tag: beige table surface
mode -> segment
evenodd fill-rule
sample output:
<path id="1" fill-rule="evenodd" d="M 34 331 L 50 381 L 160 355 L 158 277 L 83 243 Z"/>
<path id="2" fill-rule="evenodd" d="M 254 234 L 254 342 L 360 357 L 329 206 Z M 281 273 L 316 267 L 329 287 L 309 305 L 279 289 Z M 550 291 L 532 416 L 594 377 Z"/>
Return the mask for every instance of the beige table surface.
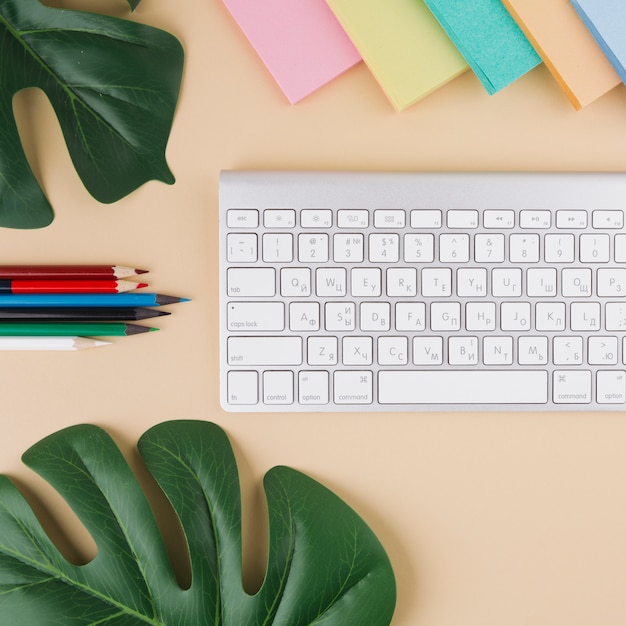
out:
<path id="1" fill-rule="evenodd" d="M 76 558 L 89 558 L 94 548 L 70 512 L 52 491 L 21 464 L 20 454 L 45 435 L 69 425 L 89 421 L 109 430 L 136 467 L 135 441 L 150 425 L 170 419 L 189 418 L 215 421 L 229 433 L 239 461 L 243 487 L 246 584 L 252 590 L 262 577 L 265 522 L 260 478 L 272 465 L 287 464 L 318 478 L 353 506 L 373 528 L 390 555 L 398 581 L 398 601 L 393 626 L 625 626 L 626 618 L 626 414 L 610 414 L 227 414 L 218 404 L 217 179 L 221 168 L 252 168 L 454 170 L 618 170 L 626 165 L 626 88 L 619 87 L 584 110 L 576 112 L 543 66 L 538 68 L 496 96 L 489 97 L 470 72 L 404 112 L 396 114 L 363 64 L 295 106 L 289 105 L 218 0 L 144 0 L 132 19 L 167 28 L 184 43 L 187 55 L 183 87 L 166 157 L 178 181 L 172 186 L 151 182 L 115 205 L 100 205 L 87 194 L 70 164 L 54 115 L 40 93 L 20 94 L 15 106 L 34 167 L 57 212 L 52 226 L 38 231 L 0 230 L 0 257 L 4 263 L 120 263 L 151 268 L 150 283 L 156 291 L 192 298 L 160 321 L 161 333 L 113 340 L 113 346 L 79 353 L 0 353 L 0 471 L 16 479 L 39 506 L 51 507 L 56 535 Z M 55 5 L 73 9 L 84 5 L 127 16 L 125 0 L 56 0 Z"/>

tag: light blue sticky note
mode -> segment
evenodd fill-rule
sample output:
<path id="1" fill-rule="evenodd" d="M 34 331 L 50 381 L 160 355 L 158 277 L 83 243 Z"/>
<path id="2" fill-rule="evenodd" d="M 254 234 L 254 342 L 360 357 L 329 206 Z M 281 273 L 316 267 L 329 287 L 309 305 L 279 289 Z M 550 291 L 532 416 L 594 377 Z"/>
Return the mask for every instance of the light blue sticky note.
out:
<path id="1" fill-rule="evenodd" d="M 489 94 L 496 93 L 539 64 L 541 60 L 532 46 L 500 0 L 425 0 L 426 4 L 487 90 Z"/>
<path id="2" fill-rule="evenodd" d="M 571 2 L 592 35 L 624 83 L 626 83 L 626 0 L 571 0 Z"/>

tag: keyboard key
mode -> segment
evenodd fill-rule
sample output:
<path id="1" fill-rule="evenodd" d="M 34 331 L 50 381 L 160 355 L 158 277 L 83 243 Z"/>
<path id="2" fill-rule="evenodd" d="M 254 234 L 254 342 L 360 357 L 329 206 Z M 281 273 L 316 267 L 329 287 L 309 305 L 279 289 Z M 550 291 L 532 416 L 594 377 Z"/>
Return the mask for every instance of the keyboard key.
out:
<path id="1" fill-rule="evenodd" d="M 443 364 L 443 339 L 439 336 L 433 336 L 429 337 L 413 337 L 413 365 L 421 365 L 430 366 Z"/>
<path id="2" fill-rule="evenodd" d="M 600 268 L 597 272 L 597 295 L 604 297 L 619 297 L 624 298 L 626 295 L 626 268 Z"/>
<path id="3" fill-rule="evenodd" d="M 336 404 L 369 404 L 373 402 L 373 377 L 371 371 L 335 371 L 334 376 L 334 400 Z"/>
<path id="4" fill-rule="evenodd" d="M 553 340 L 553 363 L 556 365 L 571 366 L 583 364 L 583 339 L 579 336 L 556 336 Z"/>
<path id="5" fill-rule="evenodd" d="M 351 269 L 351 295 L 358 297 L 373 297 L 381 295 L 381 272 L 380 268 L 373 268 L 371 267 L 361 268 L 356 267 Z"/>
<path id="6" fill-rule="evenodd" d="M 399 259 L 399 235 L 395 234 L 370 234 L 369 239 L 369 261 L 374 263 L 378 262 L 385 263 L 396 263 Z"/>
<path id="7" fill-rule="evenodd" d="M 540 244 L 538 234 L 511 234 L 509 240 L 509 260 L 513 263 L 535 263 L 539 261 L 540 255 Z"/>
<path id="8" fill-rule="evenodd" d="M 323 297 L 344 297 L 347 293 L 347 278 L 346 269 L 342 267 L 321 267 L 316 270 L 316 295 Z"/>
<path id="9" fill-rule="evenodd" d="M 257 210 L 251 209 L 232 209 L 227 211 L 227 224 L 229 228 L 257 228 L 259 223 L 259 215 Z"/>
<path id="10" fill-rule="evenodd" d="M 575 237 L 571 234 L 546 234 L 544 238 L 544 258 L 547 263 L 570 263 L 575 261 Z"/>
<path id="11" fill-rule="evenodd" d="M 233 263 L 251 263 L 256 262 L 258 253 L 257 244 L 257 238 L 256 234 L 232 234 L 227 234 L 227 240 L 226 244 L 227 250 L 227 261 Z"/>
<path id="12" fill-rule="evenodd" d="M 329 400 L 329 374 L 325 371 L 300 371 L 298 377 L 298 399 L 300 404 L 305 405 L 321 405 L 328 404 Z"/>
<path id="13" fill-rule="evenodd" d="M 369 225 L 369 212 L 366 210 L 358 210 L 339 210 L 337 217 L 337 224 L 339 228 L 367 228 Z"/>
<path id="14" fill-rule="evenodd" d="M 510 404 L 545 404 L 548 400 L 548 378 L 546 371 L 526 370 L 506 371 L 454 370 L 416 370 L 412 371 L 402 370 L 388 371 L 384 370 L 379 373 L 379 403 L 384 404 Z"/>
<path id="15" fill-rule="evenodd" d="M 327 302 L 325 305 L 325 329 L 328 331 L 353 331 L 356 327 L 356 311 L 355 304 L 351 302 L 346 303 L 340 302 Z"/>
<path id="16" fill-rule="evenodd" d="M 367 336 L 348 336 L 343 338 L 342 347 L 342 361 L 344 365 L 355 366 L 366 366 L 372 364 L 373 356 L 373 341 L 371 337 Z"/>
<path id="17" fill-rule="evenodd" d="M 439 260 L 443 263 L 465 263 L 469 261 L 470 254 L 469 245 L 469 235 L 460 234 L 442 234 L 439 239 Z"/>
<path id="18" fill-rule="evenodd" d="M 295 331 L 310 332 L 320 330 L 320 306 L 319 302 L 314 302 L 309 301 L 305 302 L 289 302 L 289 326 L 290 330 Z"/>
<path id="19" fill-rule="evenodd" d="M 558 404 L 586 404 L 590 403 L 592 399 L 591 392 L 591 386 L 592 376 L 591 371 L 585 370 L 555 370 L 553 373 L 553 401 Z"/>
<path id="20" fill-rule="evenodd" d="M 519 223 L 521 228 L 526 229 L 549 229 L 552 223 L 552 215 L 550 210 L 523 210 L 520 212 Z"/>
<path id="21" fill-rule="evenodd" d="M 303 297 L 311 295 L 311 272 L 309 268 L 281 268 L 280 275 L 280 291 L 282 296 L 289 297 Z"/>
<path id="22" fill-rule="evenodd" d="M 419 234 L 406 234 L 404 238 L 404 261 L 408 263 L 414 263 L 418 262 L 427 263 L 434 261 L 434 235 L 426 233 Z"/>
<path id="23" fill-rule="evenodd" d="M 446 219 L 448 228 L 471 229 L 478 228 L 479 222 L 479 214 L 477 210 L 468 209 L 466 210 L 457 210 L 451 209 L 447 211 Z"/>
<path id="24" fill-rule="evenodd" d="M 328 366 L 337 364 L 338 360 L 338 341 L 336 336 L 323 336 L 313 335 L 308 337 L 307 342 L 307 363 L 311 365 Z"/>
<path id="25" fill-rule="evenodd" d="M 592 226 L 596 229 L 620 229 L 624 227 L 624 215 L 622 210 L 594 210 L 592 213 Z"/>
<path id="26" fill-rule="evenodd" d="M 584 263 L 605 263 L 609 261 L 610 257 L 610 237 L 606 234 L 584 234 L 580 236 L 580 261 Z"/>
<path id="27" fill-rule="evenodd" d="M 486 229 L 509 229 L 515 227 L 515 211 L 511 210 L 485 210 L 483 214 L 483 224 Z"/>
<path id="28" fill-rule="evenodd" d="M 296 221 L 296 214 L 294 210 L 290 209 L 269 209 L 264 211 L 264 226 L 268 228 L 294 228 Z"/>
<path id="29" fill-rule="evenodd" d="M 374 213 L 374 228 L 404 228 L 405 225 L 406 215 L 403 210 L 376 210 Z"/>
<path id="30" fill-rule="evenodd" d="M 556 227 L 560 229 L 583 229 L 587 227 L 587 212 L 582 210 L 560 210 L 556 212 Z"/>
<path id="31" fill-rule="evenodd" d="M 228 328 L 233 331 L 240 332 L 275 331 L 279 331 L 283 330 L 285 326 L 284 311 L 284 304 L 281 302 L 231 302 L 228 306 Z"/>
<path id="32" fill-rule="evenodd" d="M 275 270 L 272 268 L 229 268 L 227 272 L 227 292 L 229 297 L 267 297 L 274 296 L 276 291 L 275 282 Z"/>
<path id="33" fill-rule="evenodd" d="M 497 234 L 477 234 L 474 238 L 474 257 L 476 262 L 481 263 L 499 263 L 505 261 L 505 236 L 502 234 Z"/>
<path id="34" fill-rule="evenodd" d="M 327 234 L 315 234 L 303 233 L 298 236 L 298 261 L 301 263 L 326 263 L 329 258 L 329 243 Z"/>
<path id="35" fill-rule="evenodd" d="M 289 233 L 278 234 L 272 233 L 264 233 L 262 239 L 262 257 L 264 262 L 273 263 L 288 263 L 293 261 L 293 236 Z"/>
<path id="36" fill-rule="evenodd" d="M 332 211 L 329 209 L 303 209 L 300 213 L 301 226 L 304 228 L 330 228 L 332 225 Z"/>
<path id="37" fill-rule="evenodd" d="M 379 364 L 387 366 L 398 365 L 406 365 L 408 362 L 408 338 L 404 336 L 380 336 L 378 339 L 377 351 Z"/>
<path id="38" fill-rule="evenodd" d="M 293 403 L 294 397 L 294 393 L 293 372 L 289 371 L 265 371 L 263 374 L 263 403 L 270 405 L 289 405 Z"/>
<path id="39" fill-rule="evenodd" d="M 286 336 L 250 336 L 246 337 L 230 336 L 227 343 L 227 358 L 229 364 L 246 366 L 259 365 L 271 366 L 290 365 L 300 365 L 302 361 L 302 337 Z"/>
<path id="40" fill-rule="evenodd" d="M 412 210 L 410 214 L 410 224 L 412 228 L 441 228 L 442 224 L 442 210 Z"/>
<path id="41" fill-rule="evenodd" d="M 256 371 L 229 371 L 227 377 L 227 395 L 229 404 L 238 405 L 254 405 L 258 403 L 258 375 Z"/>
<path id="42" fill-rule="evenodd" d="M 617 337 L 611 336 L 589 336 L 588 341 L 587 363 L 591 365 L 601 365 L 606 366 L 618 364 L 618 341 Z"/>
<path id="43" fill-rule="evenodd" d="M 626 401 L 626 372 L 622 370 L 600 370 L 597 372 L 596 389 L 597 402 L 601 404 L 624 404 Z"/>
<path id="44" fill-rule="evenodd" d="M 336 263 L 348 262 L 353 263 L 359 263 L 363 261 L 364 255 L 364 243 L 363 235 L 359 233 L 349 234 L 335 234 L 333 240 L 333 261 Z"/>

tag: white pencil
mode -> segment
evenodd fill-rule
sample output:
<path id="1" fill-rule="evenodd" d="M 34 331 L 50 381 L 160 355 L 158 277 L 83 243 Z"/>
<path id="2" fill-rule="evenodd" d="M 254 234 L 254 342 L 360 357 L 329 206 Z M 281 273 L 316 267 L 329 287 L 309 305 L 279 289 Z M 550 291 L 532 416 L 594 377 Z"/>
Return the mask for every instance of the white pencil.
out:
<path id="1" fill-rule="evenodd" d="M 62 351 L 81 350 L 110 344 L 110 342 L 84 337 L 72 336 L 8 336 L 6 337 L 0 337 L 0 351 L 32 351 L 57 350 Z"/>

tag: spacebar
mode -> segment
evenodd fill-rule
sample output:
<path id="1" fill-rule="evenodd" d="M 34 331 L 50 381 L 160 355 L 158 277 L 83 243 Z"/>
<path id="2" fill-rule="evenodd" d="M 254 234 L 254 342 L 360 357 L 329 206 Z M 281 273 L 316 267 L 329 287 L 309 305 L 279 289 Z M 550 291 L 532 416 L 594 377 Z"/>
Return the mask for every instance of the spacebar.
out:
<path id="1" fill-rule="evenodd" d="M 501 370 L 497 371 L 483 370 L 396 370 L 379 372 L 378 387 L 380 404 L 539 404 L 548 402 L 548 375 L 546 371 L 534 370 Z"/>

